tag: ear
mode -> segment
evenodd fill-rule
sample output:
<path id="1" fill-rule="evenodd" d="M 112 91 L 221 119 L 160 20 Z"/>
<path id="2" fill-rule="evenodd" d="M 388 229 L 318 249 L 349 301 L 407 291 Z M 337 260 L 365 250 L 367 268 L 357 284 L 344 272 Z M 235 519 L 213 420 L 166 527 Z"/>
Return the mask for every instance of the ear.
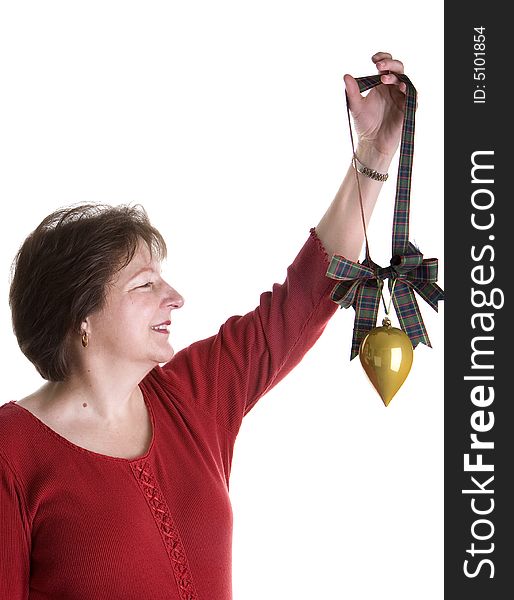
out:
<path id="1" fill-rule="evenodd" d="M 81 322 L 79 333 L 81 335 L 85 332 L 89 334 L 90 332 L 90 325 L 88 317 Z"/>

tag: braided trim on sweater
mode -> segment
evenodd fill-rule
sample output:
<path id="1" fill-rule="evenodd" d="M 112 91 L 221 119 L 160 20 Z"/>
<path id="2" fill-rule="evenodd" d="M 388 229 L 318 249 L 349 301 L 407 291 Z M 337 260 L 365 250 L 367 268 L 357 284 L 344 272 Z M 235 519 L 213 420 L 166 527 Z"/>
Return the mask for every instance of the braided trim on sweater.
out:
<path id="1" fill-rule="evenodd" d="M 177 528 L 171 516 L 170 510 L 160 490 L 147 460 L 131 463 L 132 470 L 148 502 L 158 526 L 172 565 L 181 600 L 199 600 L 193 581 L 184 547 Z"/>

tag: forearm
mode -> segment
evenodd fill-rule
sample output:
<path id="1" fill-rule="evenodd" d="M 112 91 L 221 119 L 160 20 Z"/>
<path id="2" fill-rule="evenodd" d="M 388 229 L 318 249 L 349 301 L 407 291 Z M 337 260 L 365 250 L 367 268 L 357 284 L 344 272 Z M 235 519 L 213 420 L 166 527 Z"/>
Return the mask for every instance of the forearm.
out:
<path id="1" fill-rule="evenodd" d="M 355 168 L 350 164 L 345 177 L 333 201 L 317 226 L 316 231 L 326 250 L 329 255 L 337 254 L 353 261 L 358 261 L 364 240 L 364 233 Z M 359 180 L 362 197 L 365 220 L 367 227 L 383 183 L 372 179 L 360 173 L 356 173 Z M 394 155 L 384 155 L 371 148 L 360 145 L 355 152 L 364 165 L 383 173 L 387 172 Z"/>

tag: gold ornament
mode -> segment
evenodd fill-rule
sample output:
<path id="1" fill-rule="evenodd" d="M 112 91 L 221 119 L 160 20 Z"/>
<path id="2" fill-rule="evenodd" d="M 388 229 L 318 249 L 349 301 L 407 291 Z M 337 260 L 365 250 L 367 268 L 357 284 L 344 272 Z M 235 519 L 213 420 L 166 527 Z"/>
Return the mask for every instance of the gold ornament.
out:
<path id="1" fill-rule="evenodd" d="M 381 397 L 386 407 L 407 378 L 411 368 L 413 359 L 413 347 L 408 335 L 400 329 L 391 326 L 391 322 L 387 316 L 383 320 L 381 327 L 374 327 L 366 336 L 359 347 L 359 357 L 363 368 L 371 382 Z"/>

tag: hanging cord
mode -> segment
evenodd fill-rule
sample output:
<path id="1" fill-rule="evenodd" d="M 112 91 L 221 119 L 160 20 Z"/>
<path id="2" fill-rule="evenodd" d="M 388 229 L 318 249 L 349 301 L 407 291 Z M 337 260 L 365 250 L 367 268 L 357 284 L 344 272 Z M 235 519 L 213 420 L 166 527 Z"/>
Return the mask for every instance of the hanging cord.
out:
<path id="1" fill-rule="evenodd" d="M 352 127 L 348 96 L 347 92 L 345 90 L 347 112 L 352 150 L 353 155 L 352 160 L 353 168 L 357 184 L 360 208 L 365 240 L 365 255 L 369 265 L 375 274 L 380 292 L 386 315 L 386 317 L 389 317 L 390 308 L 396 281 L 396 277 L 393 280 L 388 307 L 386 305 L 383 293 L 383 281 L 378 275 L 374 267 L 374 264 L 370 257 L 369 244 L 367 235 L 367 231 L 360 183 L 356 166 L 357 155 L 355 149 Z"/>
<path id="2" fill-rule="evenodd" d="M 367 236 L 367 230 L 365 220 L 361 190 L 360 183 L 356 166 L 356 155 L 353 136 L 350 112 L 349 106 L 349 102 L 347 93 L 345 90 L 347 112 L 349 127 L 352 149 L 352 162 L 354 169 L 355 176 L 357 184 L 361 213 L 361 217 L 364 231 L 365 241 L 365 251 L 366 257 L 371 265 L 372 263 L 369 251 L 369 244 Z"/>

